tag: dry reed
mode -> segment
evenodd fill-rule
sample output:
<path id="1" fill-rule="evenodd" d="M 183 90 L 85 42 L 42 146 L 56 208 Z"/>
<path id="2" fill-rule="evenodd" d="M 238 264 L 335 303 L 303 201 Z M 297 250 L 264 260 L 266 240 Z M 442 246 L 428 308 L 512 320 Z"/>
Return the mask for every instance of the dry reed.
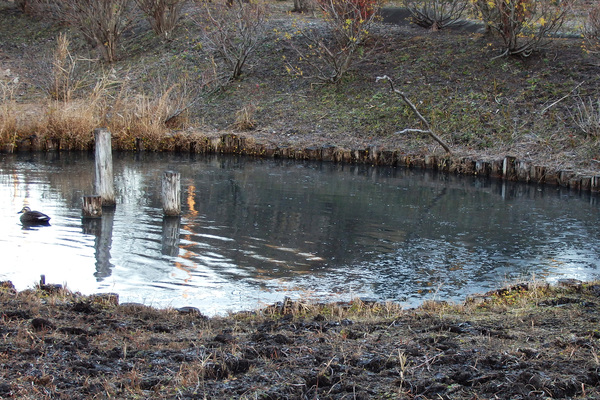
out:
<path id="1" fill-rule="evenodd" d="M 257 122 L 254 118 L 254 114 L 256 110 L 256 106 L 251 104 L 244 107 L 236 112 L 235 121 L 233 124 L 233 128 L 237 130 L 244 131 L 252 130 L 257 126 Z"/>
<path id="2" fill-rule="evenodd" d="M 14 94 L 19 84 L 1 81 L 0 79 L 0 144 L 3 146 L 14 146 L 15 144 L 17 131 L 17 119 L 15 111 L 15 107 Z"/>

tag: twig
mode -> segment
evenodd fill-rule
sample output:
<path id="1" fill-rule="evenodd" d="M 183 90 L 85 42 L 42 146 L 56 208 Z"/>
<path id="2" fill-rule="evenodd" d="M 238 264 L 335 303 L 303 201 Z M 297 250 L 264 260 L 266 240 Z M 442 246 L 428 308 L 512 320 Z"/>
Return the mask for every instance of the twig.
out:
<path id="1" fill-rule="evenodd" d="M 386 75 L 376 78 L 376 82 L 378 82 L 381 80 L 387 80 L 390 84 L 392 91 L 399 95 L 403 101 L 405 101 L 415 114 L 424 124 L 427 129 L 426 130 L 414 129 L 408 128 L 398 132 L 395 132 L 399 134 L 404 133 L 415 132 L 428 134 L 443 147 L 446 152 L 450 154 L 452 153 L 448 145 L 438 136 L 433 132 L 428 122 L 417 109 L 416 107 L 404 93 L 396 89 L 394 85 L 393 80 Z"/>
<path id="2" fill-rule="evenodd" d="M 546 111 L 561 101 L 567 98 L 568 97 L 584 83 L 586 81 L 583 81 L 580 83 L 574 88 L 566 95 L 559 99 L 543 109 L 543 110 L 539 113 L 543 115 Z"/>
<path id="3" fill-rule="evenodd" d="M 414 369 L 417 369 L 422 367 L 425 366 L 429 372 L 431 364 L 434 362 L 441 356 L 445 353 L 442 352 L 440 353 L 435 355 L 429 358 L 428 359 L 426 355 L 425 357 L 425 361 L 422 363 L 414 367 Z"/>

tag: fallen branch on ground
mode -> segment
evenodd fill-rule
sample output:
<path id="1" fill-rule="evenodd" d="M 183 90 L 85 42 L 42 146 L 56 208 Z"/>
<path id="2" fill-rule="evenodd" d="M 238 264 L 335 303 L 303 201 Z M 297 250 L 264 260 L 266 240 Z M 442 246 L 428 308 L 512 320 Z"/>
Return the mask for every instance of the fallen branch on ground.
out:
<path id="1" fill-rule="evenodd" d="M 387 80 L 390 84 L 392 91 L 400 96 L 404 102 L 406 102 L 415 114 L 423 123 L 427 129 L 424 130 L 420 129 L 415 129 L 409 128 L 396 132 L 396 134 L 410 133 L 414 132 L 421 133 L 425 133 L 429 134 L 432 138 L 442 146 L 446 152 L 450 154 L 452 153 L 449 147 L 439 136 L 435 134 L 431 128 L 430 124 L 428 122 L 417 109 L 415 105 L 410 101 L 404 93 L 396 89 L 393 80 L 386 75 L 376 78 L 376 82 L 383 81 Z"/>

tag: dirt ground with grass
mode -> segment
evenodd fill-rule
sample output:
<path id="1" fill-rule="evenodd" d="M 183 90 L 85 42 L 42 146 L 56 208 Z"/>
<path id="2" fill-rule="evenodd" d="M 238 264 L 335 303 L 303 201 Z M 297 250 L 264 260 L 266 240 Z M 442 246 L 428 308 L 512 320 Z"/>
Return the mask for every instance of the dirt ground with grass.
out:
<path id="1" fill-rule="evenodd" d="M 401 310 L 394 304 L 366 303 L 357 300 L 350 303 L 321 305 L 286 302 L 257 311 L 207 318 L 193 309 L 157 310 L 137 304 L 118 304 L 117 298 L 106 295 L 86 297 L 48 285 L 17 293 L 10 282 L 4 282 L 0 291 L 0 397 L 24 399 L 358 399 L 585 399 L 600 398 L 600 335 L 598 324 L 600 316 L 600 284 L 568 281 L 561 286 L 550 287 L 536 283 L 524 283 L 476 297 L 462 304 L 428 303 L 417 309 Z"/>

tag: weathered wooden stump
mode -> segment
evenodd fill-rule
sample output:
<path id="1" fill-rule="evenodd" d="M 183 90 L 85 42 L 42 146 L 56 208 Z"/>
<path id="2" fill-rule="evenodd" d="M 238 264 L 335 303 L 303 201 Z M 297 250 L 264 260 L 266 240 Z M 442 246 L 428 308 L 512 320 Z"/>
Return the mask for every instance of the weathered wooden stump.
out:
<path id="1" fill-rule="evenodd" d="M 145 147 L 144 142 L 142 138 L 136 138 L 135 141 L 135 150 L 139 152 L 144 151 L 145 149 Z"/>
<path id="2" fill-rule="evenodd" d="M 107 128 L 98 128 L 94 130 L 95 140 L 95 185 L 96 193 L 102 197 L 102 205 L 105 207 L 114 207 L 116 204 L 113 176 L 112 153 L 111 135 Z"/>
<path id="3" fill-rule="evenodd" d="M 49 151 L 59 151 L 60 149 L 60 139 L 58 138 L 48 138 L 50 139 L 46 139 L 46 150 Z"/>
<path id="4" fill-rule="evenodd" d="M 172 171 L 166 171 L 163 176 L 162 185 L 162 197 L 163 211 L 166 216 L 179 216 L 181 212 L 180 195 L 181 191 L 180 186 L 180 174 Z"/>
<path id="5" fill-rule="evenodd" d="M 102 216 L 102 197 L 98 195 L 93 196 L 82 196 L 82 218 L 98 218 Z"/>
<path id="6" fill-rule="evenodd" d="M 506 156 L 503 161 L 502 170 L 502 175 L 504 179 L 509 180 L 515 180 L 517 175 L 516 174 L 516 170 L 515 166 L 516 162 L 516 158 L 512 156 Z"/>

